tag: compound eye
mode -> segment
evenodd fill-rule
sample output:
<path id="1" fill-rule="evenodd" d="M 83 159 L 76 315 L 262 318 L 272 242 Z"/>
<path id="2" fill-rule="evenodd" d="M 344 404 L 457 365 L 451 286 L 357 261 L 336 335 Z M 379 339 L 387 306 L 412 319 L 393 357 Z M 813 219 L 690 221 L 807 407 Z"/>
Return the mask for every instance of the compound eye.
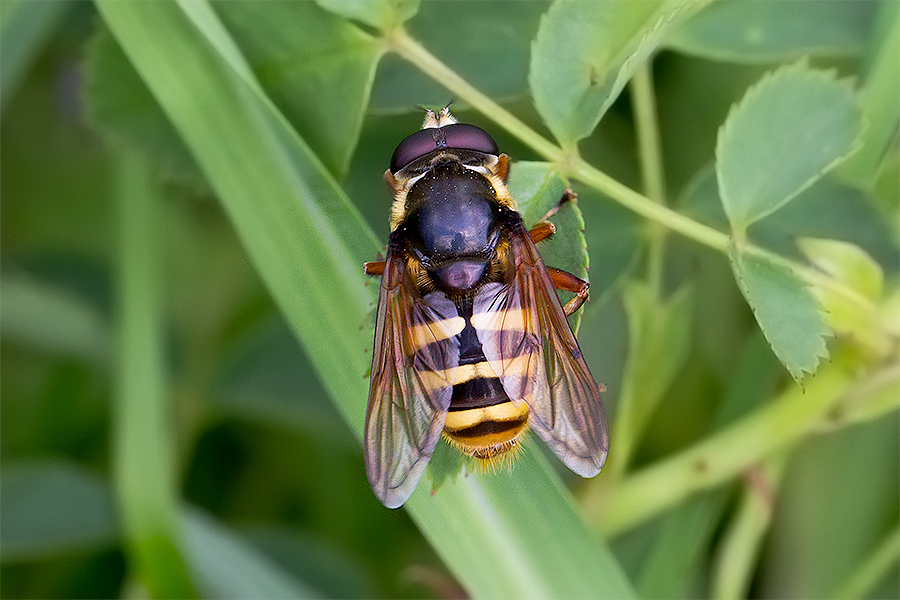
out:
<path id="1" fill-rule="evenodd" d="M 413 161 L 439 148 L 450 148 L 470 150 L 496 155 L 499 151 L 496 143 L 487 132 L 475 126 L 457 123 L 438 128 L 426 128 L 407 136 L 397 147 L 392 155 L 390 167 L 391 172 L 395 173 Z"/>
<path id="2" fill-rule="evenodd" d="M 441 128 L 444 133 L 448 148 L 453 148 L 471 150 L 494 155 L 500 154 L 497 144 L 489 134 L 483 130 L 473 125 L 456 123 Z"/>
<path id="3" fill-rule="evenodd" d="M 392 156 L 390 167 L 391 172 L 395 173 L 416 159 L 434 150 L 438 147 L 438 137 L 440 137 L 438 128 L 429 128 L 420 130 L 408 136 L 399 143 Z"/>

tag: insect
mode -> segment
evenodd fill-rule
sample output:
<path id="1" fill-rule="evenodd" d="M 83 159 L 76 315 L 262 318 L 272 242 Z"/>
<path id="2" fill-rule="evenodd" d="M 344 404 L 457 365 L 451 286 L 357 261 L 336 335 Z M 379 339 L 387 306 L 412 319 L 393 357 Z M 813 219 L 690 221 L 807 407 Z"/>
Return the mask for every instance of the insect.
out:
<path id="1" fill-rule="evenodd" d="M 527 430 L 534 430 L 564 464 L 584 478 L 598 475 L 607 455 L 608 433 L 598 385 L 589 371 L 567 319 L 588 298 L 588 284 L 573 275 L 544 265 L 535 244 L 555 232 L 548 221 L 528 231 L 506 186 L 510 161 L 487 132 L 472 125 L 457 123 L 446 106 L 437 113 L 427 109 L 422 129 L 406 137 L 396 148 L 384 177 L 394 192 L 389 243 L 385 260 L 365 263 L 366 274 L 381 276 L 364 445 L 366 472 L 375 495 L 386 507 L 397 508 L 410 497 L 423 473 L 442 434 L 462 453 L 489 464 L 504 460 L 514 451 Z M 563 308 L 554 288 L 572 291 L 577 295 Z"/>

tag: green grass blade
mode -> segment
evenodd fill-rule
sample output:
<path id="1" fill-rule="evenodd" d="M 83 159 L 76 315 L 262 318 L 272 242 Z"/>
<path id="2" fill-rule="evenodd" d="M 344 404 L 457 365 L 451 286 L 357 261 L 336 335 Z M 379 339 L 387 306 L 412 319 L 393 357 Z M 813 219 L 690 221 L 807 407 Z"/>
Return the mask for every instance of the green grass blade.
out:
<path id="1" fill-rule="evenodd" d="M 142 581 L 156 598 L 189 598 L 195 595 L 180 549 L 179 518 L 177 512 L 173 434 L 168 420 L 167 391 L 164 361 L 161 254 L 160 236 L 162 195 L 156 187 L 149 169 L 132 155 L 126 153 L 121 160 L 118 175 L 118 190 L 121 202 L 119 296 L 120 305 L 119 324 L 117 408 L 114 423 L 115 464 L 114 475 L 125 536 L 133 566 Z"/>
<path id="2" fill-rule="evenodd" d="M 105 21 L 178 130 L 222 202 L 259 273 L 305 347 L 330 394 L 358 436 L 362 434 L 372 331 L 365 325 L 377 289 L 362 276 L 361 261 L 372 259 L 381 245 L 319 161 L 274 108 L 221 39 L 211 11 L 193 8 L 189 17 L 175 2 L 132 3 L 104 0 L 97 3 Z M 421 485 L 407 506 L 414 519 L 469 592 L 476 597 L 568 596 L 625 597 L 633 595 L 615 560 L 581 521 L 567 492 L 547 468 L 527 451 L 520 465 L 509 475 L 460 477 L 430 498 L 427 485 Z M 158 43 L 164 31 L 166 44 Z"/>

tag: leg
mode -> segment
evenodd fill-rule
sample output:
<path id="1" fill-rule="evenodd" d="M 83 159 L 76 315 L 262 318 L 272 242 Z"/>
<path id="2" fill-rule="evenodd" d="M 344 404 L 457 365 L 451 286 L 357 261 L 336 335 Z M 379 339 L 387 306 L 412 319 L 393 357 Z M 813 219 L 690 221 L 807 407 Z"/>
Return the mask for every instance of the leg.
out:
<path id="1" fill-rule="evenodd" d="M 379 276 L 383 274 L 385 269 L 385 261 L 373 261 L 364 263 L 364 274 L 371 276 Z"/>
<path id="2" fill-rule="evenodd" d="M 577 295 L 565 305 L 564 310 L 566 316 L 570 316 L 583 305 L 588 298 L 589 294 L 589 283 L 567 272 L 553 268 L 548 268 L 549 275 L 555 287 L 559 289 L 575 293 Z"/>
<path id="3" fill-rule="evenodd" d="M 550 209 L 537 223 L 529 232 L 529 234 L 535 244 L 548 238 L 554 234 L 556 229 L 554 224 L 547 220 L 555 214 L 564 203 L 576 199 L 576 195 L 571 189 L 567 189 L 564 193 L 559 202 Z"/>
<path id="4" fill-rule="evenodd" d="M 552 236 L 555 232 L 555 225 L 550 222 L 540 222 L 528 232 L 533 242 L 536 244 Z"/>

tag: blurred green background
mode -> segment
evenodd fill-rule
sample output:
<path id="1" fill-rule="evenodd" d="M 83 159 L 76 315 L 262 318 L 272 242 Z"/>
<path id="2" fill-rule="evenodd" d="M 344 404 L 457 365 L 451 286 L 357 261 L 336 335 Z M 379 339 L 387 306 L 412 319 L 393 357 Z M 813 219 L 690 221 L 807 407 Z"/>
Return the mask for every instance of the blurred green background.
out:
<path id="1" fill-rule="evenodd" d="M 258 273 L 258 267 L 203 172 L 109 33 L 94 3 L 2 0 L 0 54 L 0 335 L 0 591 L 3 597 L 164 597 L 183 592 L 205 597 L 461 597 L 473 592 L 464 573 L 450 566 L 404 510 L 388 511 L 375 500 L 366 481 L 360 444 L 332 391 L 309 357 L 327 349 L 298 334 Z M 672 311 L 677 322 L 652 340 L 641 377 L 672 370 L 640 436 L 631 440 L 629 460 L 591 482 L 580 481 L 550 458 L 592 534 L 607 543 L 632 586 L 644 597 L 725 597 L 723 551 L 743 548 L 740 595 L 759 597 L 899 596 L 900 438 L 895 377 L 881 409 L 857 420 L 822 419 L 756 465 L 653 516 L 610 532 L 603 526 L 603 501 L 631 473 L 676 454 L 764 405 L 803 393 L 770 351 L 721 254 L 674 234 L 667 237 L 661 288 L 668 299 L 692 287 Z M 420 125 L 416 104 L 443 106 L 453 95 L 398 56 L 356 39 L 362 58 L 298 64 L 278 47 L 297 33 L 276 19 L 289 4 L 212 3 L 274 106 L 310 145 L 382 244 L 387 238 L 390 194 L 381 177 L 396 143 Z M 741 59 L 704 52 L 702 31 L 674 34 L 652 63 L 668 204 L 697 220 L 721 228 L 725 217 L 709 189 L 717 130 L 746 89 L 775 65 L 805 56 L 862 84 L 899 29 L 891 1 L 789 3 L 812 28 L 764 32 L 797 42 Z M 549 2 L 423 2 L 405 26 L 412 36 L 469 82 L 548 139 L 528 89 L 529 53 Z M 597 379 L 605 383 L 614 457 L 617 412 L 635 324 L 623 298 L 646 273 L 648 221 L 576 181 L 591 267 L 592 300 L 584 310 L 578 339 Z M 885 297 L 896 296 L 898 260 L 897 108 L 887 99 L 884 120 L 869 125 L 893 141 L 864 183 L 831 177 L 802 195 L 756 235 L 770 249 L 796 259 L 796 235 L 848 240 L 866 251 L 885 273 Z M 586 161 L 634 190 L 643 186 L 631 93 L 626 90 L 579 149 Z M 371 91 L 333 92 L 347 101 L 346 118 L 317 133 L 315 108 L 301 100 L 309 87 L 335 85 L 353 67 L 366 75 L 366 51 L 373 55 Z M 456 117 L 489 130 L 513 160 L 541 160 L 541 155 L 463 98 L 453 107 Z M 897 363 L 896 338 L 876 357 L 841 336 L 828 340 L 834 361 L 868 374 Z M 185 541 L 136 539 L 141 517 L 181 532 Z M 301 2 L 304 19 L 339 19 L 316 4 Z M 138 499 L 127 496 L 142 480 L 164 484 Z M 371 336 L 371 322 L 359 320 L 348 335 Z M 340 144 L 316 138 L 347 126 Z M 307 274 L 317 274 L 317 257 L 300 257 Z M 814 376 L 804 383 L 811 403 L 819 390 Z M 332 42 L 324 31 L 316 46 L 323 57 Z M 149 198 L 122 202 L 132 187 Z M 378 28 L 362 23 L 359 30 L 378 39 Z M 296 303 L 305 305 L 304 288 L 295 288 Z M 151 376 L 128 379 L 129 368 Z M 822 39 L 804 40 L 810 29 Z"/>

